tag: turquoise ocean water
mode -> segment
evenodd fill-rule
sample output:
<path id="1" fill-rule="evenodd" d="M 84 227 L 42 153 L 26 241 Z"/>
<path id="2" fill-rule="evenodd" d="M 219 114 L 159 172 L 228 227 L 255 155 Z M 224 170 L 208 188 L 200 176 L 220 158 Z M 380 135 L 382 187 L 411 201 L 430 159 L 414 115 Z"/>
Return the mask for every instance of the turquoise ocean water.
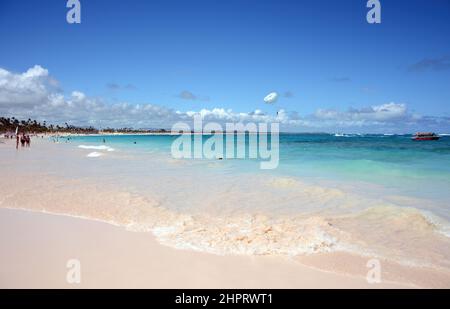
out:
<path id="1" fill-rule="evenodd" d="M 443 136 L 437 141 L 411 141 L 411 135 L 352 135 L 336 136 L 332 134 L 280 134 L 279 143 L 279 164 L 277 168 L 272 170 L 260 170 L 259 165 L 260 159 L 225 159 L 228 173 L 249 173 L 265 175 L 277 175 L 297 177 L 314 182 L 324 182 L 355 185 L 360 184 L 372 184 L 392 192 L 416 197 L 429 198 L 445 203 L 450 200 L 450 136 Z M 71 141 L 77 145 L 102 145 L 105 138 L 105 144 L 118 150 L 134 152 L 147 151 L 171 158 L 171 144 L 178 136 L 159 135 L 117 135 L 115 136 L 82 136 L 72 137 Z M 212 136 L 202 136 L 204 142 Z M 204 159 L 196 159 L 197 161 L 212 161 Z M 246 145 L 248 146 L 248 136 L 246 136 Z"/>
<path id="2" fill-rule="evenodd" d="M 110 135 L 61 137 L 58 141 L 67 151 L 63 157 L 53 157 L 46 165 L 45 173 L 83 180 L 90 184 L 129 193 L 130 200 L 124 203 L 121 213 L 135 229 L 152 231 L 162 243 L 179 248 L 193 249 L 223 254 L 275 254 L 290 255 L 341 250 L 355 252 L 367 255 L 389 257 L 401 262 L 450 268 L 450 136 L 443 136 L 437 141 L 413 141 L 410 135 L 388 135 L 280 134 L 278 146 L 273 144 L 271 151 L 279 150 L 279 163 L 277 169 L 260 169 L 261 158 L 248 158 L 249 135 L 238 144 L 247 150 L 247 158 L 230 158 L 226 156 L 227 138 L 235 140 L 234 149 L 238 146 L 236 135 L 224 135 L 224 157 L 211 159 L 174 158 L 171 151 L 172 144 L 181 136 L 159 135 Z M 212 135 L 198 136 L 206 146 Z M 149 210 L 156 211 L 155 215 L 148 215 Z M 186 140 L 192 142 L 193 135 Z M 40 165 L 32 166 L 38 170 Z"/>

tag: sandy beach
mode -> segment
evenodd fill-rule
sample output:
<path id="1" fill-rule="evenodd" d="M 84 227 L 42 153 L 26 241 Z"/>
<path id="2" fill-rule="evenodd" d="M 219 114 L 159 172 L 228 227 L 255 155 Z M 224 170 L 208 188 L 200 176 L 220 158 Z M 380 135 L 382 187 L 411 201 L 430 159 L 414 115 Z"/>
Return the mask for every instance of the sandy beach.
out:
<path id="1" fill-rule="evenodd" d="M 0 183 L 0 220 L 1 235 L 0 286 L 4 288 L 278 288 L 383 288 L 450 287 L 450 276 L 448 270 L 429 267 L 414 267 L 400 264 L 392 260 L 380 258 L 382 270 L 381 283 L 369 284 L 366 278 L 369 269 L 366 264 L 372 257 L 337 251 L 291 256 L 284 256 L 278 253 L 244 254 L 214 254 L 191 247 L 178 247 L 155 238 L 155 231 L 159 231 L 168 224 L 191 224 L 192 218 L 164 207 L 156 199 L 119 189 L 103 175 L 103 182 L 94 182 L 86 172 L 78 176 L 77 162 L 93 162 L 85 156 L 90 150 L 38 138 L 33 140 L 31 148 L 15 150 L 12 142 L 7 140 L 0 144 L 0 156 L 3 172 Z M 82 278 L 80 284 L 67 284 L 66 277 L 67 271 L 66 262 L 71 259 L 80 260 Z M 320 219 L 308 220 L 312 229 L 323 225 Z M 266 247 L 264 236 L 255 236 L 254 242 Z M 182 235 L 189 235 L 200 228 L 192 226 Z M 113 161 L 119 153 L 104 151 Z M 254 227 L 268 233 L 267 227 Z M 94 171 L 104 175 L 104 169 Z M 128 160 L 128 154 L 120 154 Z M 241 243 L 240 237 L 234 242 Z M 305 238 L 307 242 L 316 240 Z M 207 224 L 205 220 L 197 223 Z"/>
<path id="2" fill-rule="evenodd" d="M 373 297 L 353 290 L 408 289 L 414 297 L 403 295 L 391 303 L 416 302 L 417 290 L 450 289 L 450 40 L 450 1 L 405 0 L 321 1 L 137 1 L 104 0 L 26 1 L 0 0 L 0 206 L 0 289 L 120 289 L 352 289 L 350 298 L 341 291 L 338 298 L 352 300 L 357 293 L 366 302 L 389 299 L 380 295 Z M 250 293 L 224 295 L 227 303 L 272 303 L 272 293 Z M 215 304 L 214 291 L 195 296 L 177 295 L 175 303 Z M 307 292 L 314 304 L 322 299 L 329 303 L 336 298 Z M 287 291 L 303 307 L 306 302 L 299 291 Z M 273 291 L 273 304 L 287 302 Z M 12 300 L 22 298 L 10 290 Z M 62 292 L 57 298 L 67 301 Z M 436 297 L 424 295 L 423 301 Z"/>
<path id="3" fill-rule="evenodd" d="M 122 228 L 103 223 L 69 217 L 35 213 L 26 211 L 1 209 L 0 214 L 1 244 L 0 288 L 392 288 L 409 287 L 404 285 L 384 283 L 380 284 L 368 284 L 365 279 L 320 271 L 301 265 L 297 262 L 271 257 L 220 256 L 173 249 L 158 244 L 149 233 L 128 232 Z M 69 284 L 66 280 L 67 269 L 66 264 L 71 259 L 79 259 L 81 266 L 81 284 Z"/>

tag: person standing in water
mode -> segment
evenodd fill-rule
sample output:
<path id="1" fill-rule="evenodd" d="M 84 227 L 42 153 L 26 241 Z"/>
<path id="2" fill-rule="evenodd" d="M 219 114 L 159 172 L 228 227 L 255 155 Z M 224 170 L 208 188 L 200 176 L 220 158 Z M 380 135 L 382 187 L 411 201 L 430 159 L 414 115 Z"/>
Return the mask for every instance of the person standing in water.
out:
<path id="1" fill-rule="evenodd" d="M 19 136 L 20 135 L 16 134 L 16 149 L 18 149 L 19 143 Z"/>

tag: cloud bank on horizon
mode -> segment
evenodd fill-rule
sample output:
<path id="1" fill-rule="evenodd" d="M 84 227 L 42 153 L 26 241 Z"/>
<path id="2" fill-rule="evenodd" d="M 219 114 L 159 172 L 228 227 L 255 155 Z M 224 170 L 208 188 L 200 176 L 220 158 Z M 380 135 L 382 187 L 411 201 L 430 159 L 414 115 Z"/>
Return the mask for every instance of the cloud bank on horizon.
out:
<path id="1" fill-rule="evenodd" d="M 158 104 L 125 102 L 119 103 L 112 103 L 97 97 L 92 97 L 74 89 L 69 95 L 65 95 L 57 80 L 50 75 L 48 70 L 38 64 L 22 73 L 16 73 L 0 68 L 0 116 L 23 118 L 31 118 L 50 123 L 66 123 L 82 126 L 92 125 L 98 127 L 169 128 L 178 121 L 192 122 L 192 116 L 199 113 L 205 121 L 212 121 L 220 123 L 231 122 L 279 122 L 283 131 L 310 132 L 330 132 L 341 131 L 364 132 L 411 132 L 419 130 L 446 131 L 450 130 L 450 117 L 415 114 L 409 111 L 406 104 L 392 102 L 358 109 L 350 108 L 346 111 L 340 111 L 332 109 L 318 109 L 314 114 L 301 116 L 298 112 L 281 109 L 274 115 L 267 114 L 258 109 L 250 112 L 238 112 L 222 107 L 192 111 L 184 111 L 174 110 Z"/>

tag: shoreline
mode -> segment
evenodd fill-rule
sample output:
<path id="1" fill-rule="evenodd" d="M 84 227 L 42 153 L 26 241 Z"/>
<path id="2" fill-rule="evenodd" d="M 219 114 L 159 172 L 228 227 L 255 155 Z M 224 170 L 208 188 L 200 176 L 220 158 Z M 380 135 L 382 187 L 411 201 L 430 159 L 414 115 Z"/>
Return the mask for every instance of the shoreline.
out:
<path id="1" fill-rule="evenodd" d="M 169 288 L 342 288 L 409 288 L 413 286 L 396 283 L 384 282 L 377 284 L 370 284 L 363 278 L 323 271 L 308 267 L 294 261 L 275 257 L 222 256 L 170 248 L 159 244 L 150 233 L 133 232 L 105 223 L 61 215 L 47 214 L 24 210 L 12 209 L 0 209 L 0 236 L 2 248 L 0 272 L 1 273 L 0 288 Z M 79 259 L 81 268 L 81 284 L 70 284 L 66 282 L 67 264 L 69 259 Z M 10 235 L 21 235 L 14 238 Z"/>
<path id="2" fill-rule="evenodd" d="M 173 133 L 170 130 L 165 132 L 132 132 L 128 133 L 122 132 L 102 132 L 89 134 L 85 133 L 52 132 L 52 133 L 44 132 L 46 133 L 34 133 L 30 132 L 30 134 L 37 136 L 52 137 L 62 137 L 77 136 L 81 137 L 96 136 L 140 136 L 138 135 L 147 136 L 156 136 L 160 135 L 165 136 L 192 135 L 205 135 L 220 134 L 229 135 L 256 134 L 260 134 L 257 132 L 215 132 L 211 133 L 199 132 L 191 132 L 181 133 L 177 132 Z M 369 136 L 373 135 L 394 136 L 413 136 L 415 133 L 400 133 L 396 134 L 380 133 L 342 133 L 345 137 L 358 136 Z M 329 135 L 339 137 L 343 136 L 336 136 L 337 133 L 333 132 L 279 132 L 280 135 Z M 450 136 L 450 133 L 435 133 L 439 136 L 443 137 Z M 0 139 L 4 139 L 3 135 L 9 132 L 0 132 Z"/>
<path id="3" fill-rule="evenodd" d="M 433 269 L 426 267 L 401 265 L 396 262 L 380 258 L 380 263 L 384 273 L 381 282 L 369 283 L 366 278 L 367 273 L 370 269 L 367 264 L 373 257 L 342 251 L 308 254 L 291 257 L 276 255 L 217 254 L 193 249 L 179 248 L 162 244 L 152 232 L 130 229 L 116 222 L 84 216 L 23 208 L 0 207 L 0 223 L 16 224 L 17 220 L 21 220 L 25 216 L 30 216 L 39 221 L 41 217 L 45 217 L 54 223 L 58 221 L 71 221 L 80 232 L 77 225 L 91 225 L 87 230 L 106 227 L 104 232 L 110 234 L 105 230 L 114 229 L 119 230 L 124 236 L 128 235 L 132 240 L 133 234 L 144 235 L 153 247 L 152 251 L 168 250 L 181 259 L 195 255 L 199 255 L 206 259 L 210 258 L 213 264 L 215 259 L 231 260 L 241 260 L 249 263 L 270 261 L 275 271 L 279 267 L 283 269 L 289 266 L 289 273 L 293 272 L 307 281 L 299 280 L 294 284 L 282 282 L 266 282 L 262 285 L 244 285 L 237 288 L 332 288 L 332 289 L 351 288 L 364 289 L 391 288 L 412 289 L 421 288 L 448 288 L 450 281 L 448 274 L 443 273 L 438 269 Z M 45 239 L 51 237 L 46 230 L 48 223 L 40 227 L 36 234 Z M 332 283 L 315 282 L 321 278 L 328 276 Z M 205 288 L 205 286 L 191 286 L 189 284 L 178 288 Z M 315 276 L 311 278 L 303 278 L 305 270 Z M 218 286 L 212 288 L 236 288 L 233 284 L 232 286 Z M 57 230 L 65 237 L 66 230 Z M 208 289 L 210 285 L 215 286 L 216 282 L 208 282 Z M 77 242 L 86 241 L 87 238 L 79 238 Z M 0 264 L 4 264 L 4 255 L 0 260 Z M 247 278 L 258 282 L 262 279 Z M 0 240 L 0 245 L 4 248 L 4 241 Z M 232 276 L 237 276 L 243 271 L 241 270 Z M 95 238 L 89 241 L 101 242 Z M 11 218 L 5 219 L 5 213 L 7 218 L 11 213 Z M 342 280 L 341 284 L 333 280 Z M 128 288 L 128 286 L 117 286 L 121 288 Z M 123 265 L 124 272 L 128 266 Z M 226 277 L 228 272 L 220 275 Z M 144 285 L 137 288 L 148 288 Z M 24 234 L 24 230 L 16 233 Z M 44 230 L 44 235 L 38 234 Z M 0 274 L 5 271 L 0 268 Z M 342 286 L 342 282 L 349 285 Z M 64 285 L 56 288 L 65 288 Z M 98 288 L 98 286 L 92 286 L 91 288 Z M 205 278 L 208 274 L 202 274 Z M 211 265 L 212 268 L 218 265 Z M 169 288 L 173 285 L 165 287 Z"/>
<path id="4" fill-rule="evenodd" d="M 340 251 L 322 252 L 288 258 L 272 254 L 222 255 L 176 248 L 172 245 L 162 244 L 160 238 L 151 234 L 150 228 L 178 222 L 188 224 L 187 235 L 202 226 L 190 225 L 193 219 L 180 214 L 181 220 L 176 213 L 168 212 L 152 200 L 141 200 L 142 197 L 135 196 L 126 191 L 119 191 L 113 187 L 102 188 L 86 178 L 81 179 L 68 177 L 68 179 L 57 177 L 49 178 L 46 173 L 51 173 L 49 162 L 56 163 L 56 167 L 75 162 L 83 152 L 78 150 L 74 152 L 68 148 L 38 139 L 34 144 L 35 149 L 26 149 L 22 152 L 12 153 L 8 156 L 2 156 L 5 167 L 12 164 L 14 167 L 5 168 L 4 181 L 0 187 L 0 208 L 8 208 L 12 211 L 34 212 L 33 220 L 38 221 L 39 215 L 59 217 L 87 221 L 93 224 L 107 224 L 126 233 L 144 234 L 161 248 L 167 248 L 181 255 L 198 254 L 208 256 L 213 259 L 211 267 L 215 267 L 216 256 L 228 260 L 242 259 L 246 261 L 260 259 L 273 261 L 274 272 L 277 267 L 283 268 L 288 261 L 294 271 L 301 266 L 322 273 L 354 278 L 364 287 L 374 288 L 373 284 L 368 286 L 365 277 L 368 270 L 366 264 L 370 257 Z M 422 267 L 409 267 L 381 258 L 383 269 L 387 270 L 383 282 L 404 287 L 450 287 L 450 276 L 447 271 Z M 40 182 L 35 182 L 15 166 L 16 162 L 21 164 L 37 162 L 45 168 L 31 173 Z M 309 287 L 307 283 L 315 280 L 316 274 L 311 278 L 306 278 L 307 282 L 303 281 L 290 281 L 289 285 L 278 284 L 282 287 Z M 312 220 L 310 228 L 318 224 L 328 229 L 329 222 Z M 284 191 L 297 183 L 277 183 Z M 265 221 L 261 222 L 252 227 L 265 230 L 267 226 Z M 148 227 L 145 232 L 133 229 L 141 223 Z M 328 287 L 330 283 L 325 283 L 314 287 Z M 258 233 L 254 239 L 258 243 L 261 239 Z M 41 237 L 47 238 L 52 236 L 47 233 Z M 155 217 L 162 220 L 155 224 Z M 3 144 L 0 148 L 0 153 L 5 149 Z M 14 235 L 14 231 L 4 233 Z M 85 161 L 94 164 L 98 161 Z M 280 242 L 282 246 L 290 243 Z M 129 250 L 139 251 L 137 247 Z M 55 156 L 61 157 L 55 162 Z M 20 235 L 24 231 L 15 231 Z M 353 287 L 354 282 L 350 283 L 349 287 Z M 347 225 L 345 219 L 341 224 Z M 242 240 L 237 239 L 238 246 Z M 53 219 L 58 222 L 64 219 Z M 133 232 L 127 231 L 129 226 Z M 332 287 L 340 288 L 340 284 Z M 151 221 L 144 220 L 152 217 Z M 268 243 L 262 242 L 263 247 Z M 61 231 L 62 235 L 68 231 Z M 216 281 L 208 284 L 217 284 Z M 275 225 L 275 231 L 279 230 Z"/>

